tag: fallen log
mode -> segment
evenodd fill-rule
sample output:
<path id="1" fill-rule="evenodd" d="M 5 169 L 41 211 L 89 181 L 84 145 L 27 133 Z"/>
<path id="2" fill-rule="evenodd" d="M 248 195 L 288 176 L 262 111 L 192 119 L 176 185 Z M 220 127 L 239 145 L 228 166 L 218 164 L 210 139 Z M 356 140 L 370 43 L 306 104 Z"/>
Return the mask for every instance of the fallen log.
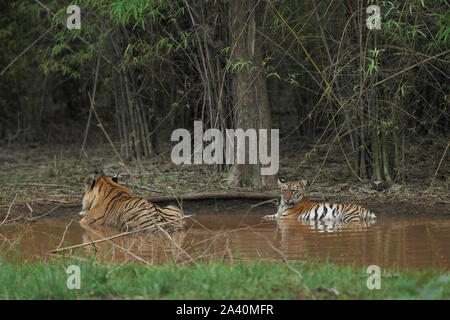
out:
<path id="1" fill-rule="evenodd" d="M 267 200 L 279 198 L 280 194 L 277 192 L 263 192 L 241 191 L 243 192 L 235 191 L 230 192 L 224 191 L 219 191 L 215 192 L 208 192 L 188 193 L 184 194 L 162 195 L 158 195 L 146 197 L 144 198 L 152 202 L 158 203 L 158 202 L 181 201 L 208 200 L 221 199 L 219 200 L 234 199 L 245 199 L 249 200 L 253 199 L 258 200 Z M 63 206 L 67 208 L 70 207 L 77 207 L 81 206 L 81 203 L 71 203 Z"/>
<path id="2" fill-rule="evenodd" d="M 150 201 L 155 202 L 159 202 L 189 200 L 203 200 L 226 199 L 254 199 L 265 200 L 274 199 L 279 197 L 279 192 L 253 192 L 249 191 L 239 192 L 237 191 L 233 192 L 221 191 L 216 192 L 192 193 L 174 195 L 156 196 L 151 196 L 147 198 Z"/>

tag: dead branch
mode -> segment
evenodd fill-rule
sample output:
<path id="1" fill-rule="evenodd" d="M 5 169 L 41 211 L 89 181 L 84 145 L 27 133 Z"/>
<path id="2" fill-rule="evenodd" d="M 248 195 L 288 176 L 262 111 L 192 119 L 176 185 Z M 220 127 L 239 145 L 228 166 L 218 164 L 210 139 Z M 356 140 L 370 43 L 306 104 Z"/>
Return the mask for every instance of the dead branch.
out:
<path id="1" fill-rule="evenodd" d="M 434 181 L 437 174 L 440 169 L 442 162 L 444 159 L 447 153 L 447 151 L 450 145 L 450 142 L 448 142 L 445 150 L 444 153 L 441 158 L 437 168 L 431 181 L 426 194 L 426 198 L 430 197 L 429 196 L 430 191 Z"/>
<path id="2" fill-rule="evenodd" d="M 197 264 L 193 258 L 183 249 L 181 247 L 178 243 L 175 242 L 168 232 L 159 226 L 157 226 L 160 231 L 168 238 L 173 245 L 187 256 L 193 263 L 197 265 Z"/>
<path id="3" fill-rule="evenodd" d="M 9 207 L 7 214 L 3 220 L 0 224 L 1 227 L 4 224 L 8 217 L 11 211 L 12 206 L 14 203 L 17 197 L 17 193 L 14 198 L 10 204 Z"/>
<path id="4" fill-rule="evenodd" d="M 171 221 L 158 224 L 150 226 L 144 228 L 131 231 L 129 231 L 112 236 L 100 239 L 93 241 L 80 244 L 56 249 L 48 251 L 48 253 L 55 253 L 67 250 L 83 247 L 89 245 L 111 240 L 117 238 L 131 234 L 137 233 L 140 232 L 157 227 L 162 226 L 190 217 L 190 215 L 177 219 L 172 221 Z"/>
<path id="5" fill-rule="evenodd" d="M 253 233 L 258 235 L 264 238 L 272 249 L 281 255 L 282 258 L 284 262 L 289 269 L 297 274 L 300 278 L 301 279 L 303 278 L 300 272 L 291 266 L 290 266 L 287 258 L 284 252 L 274 246 L 268 238 L 264 235 L 263 234 L 252 230 Z"/>

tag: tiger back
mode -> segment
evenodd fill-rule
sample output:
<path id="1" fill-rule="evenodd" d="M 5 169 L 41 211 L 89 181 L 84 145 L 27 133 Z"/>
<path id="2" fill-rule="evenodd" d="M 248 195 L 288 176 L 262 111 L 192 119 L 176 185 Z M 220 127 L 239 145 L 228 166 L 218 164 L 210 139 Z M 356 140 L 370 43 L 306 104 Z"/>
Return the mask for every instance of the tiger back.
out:
<path id="1" fill-rule="evenodd" d="M 135 197 L 129 189 L 117 183 L 117 179 L 105 177 L 96 178 L 92 176 L 85 177 L 85 194 L 82 201 L 81 224 L 109 226 L 122 232 L 144 229 L 152 231 L 156 231 L 159 226 L 167 231 L 176 231 L 184 228 L 185 225 L 184 216 L 181 210 L 173 205 L 161 207 L 146 200 L 141 198 Z"/>
<path id="2" fill-rule="evenodd" d="M 336 204 L 325 202 L 316 202 L 308 200 L 304 194 L 304 185 L 300 182 L 283 182 L 279 180 L 278 185 L 281 189 L 281 197 L 277 213 L 265 216 L 264 219 L 286 219 L 309 220 L 330 220 L 344 222 L 351 222 L 371 220 L 376 218 L 375 214 L 371 212 L 367 209 L 359 205 L 351 204 Z"/>

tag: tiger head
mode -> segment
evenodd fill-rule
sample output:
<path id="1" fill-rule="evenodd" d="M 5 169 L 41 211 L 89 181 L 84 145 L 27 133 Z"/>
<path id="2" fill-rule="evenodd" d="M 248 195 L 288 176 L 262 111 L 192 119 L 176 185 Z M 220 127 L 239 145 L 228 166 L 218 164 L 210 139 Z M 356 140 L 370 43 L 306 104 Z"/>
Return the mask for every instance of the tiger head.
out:
<path id="1" fill-rule="evenodd" d="M 281 190 L 281 197 L 278 209 L 277 216 L 280 217 L 289 215 L 295 213 L 288 209 L 292 208 L 298 203 L 304 199 L 304 188 L 306 184 L 305 180 L 294 182 L 286 182 L 280 178 L 278 181 L 278 186 Z"/>
<path id="2" fill-rule="evenodd" d="M 79 213 L 83 218 L 86 214 L 86 212 L 96 207 L 104 202 L 106 196 L 110 194 L 111 189 L 114 189 L 127 193 L 131 195 L 131 191 L 117 183 L 118 181 L 117 176 L 112 178 L 101 176 L 103 177 L 96 178 L 95 175 L 88 175 L 84 180 L 85 192 L 84 196 L 82 200 L 82 211 Z"/>

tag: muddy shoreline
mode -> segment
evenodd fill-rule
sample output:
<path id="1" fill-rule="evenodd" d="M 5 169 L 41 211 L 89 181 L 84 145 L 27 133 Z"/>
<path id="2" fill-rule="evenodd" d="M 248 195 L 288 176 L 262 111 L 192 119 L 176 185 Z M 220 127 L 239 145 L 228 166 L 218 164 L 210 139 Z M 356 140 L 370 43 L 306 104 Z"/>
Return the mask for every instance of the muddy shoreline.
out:
<path id="1" fill-rule="evenodd" d="M 112 157 L 110 147 L 104 144 L 86 149 L 84 157 L 79 161 L 79 146 L 25 147 L 13 147 L 0 154 L 0 223 L 8 214 L 8 220 L 23 216 L 31 218 L 42 215 L 56 207 L 73 209 L 75 213 L 79 210 L 83 193 L 83 179 L 96 169 L 100 169 L 107 175 L 119 174 L 119 182 L 130 188 L 136 195 L 150 200 L 163 197 L 172 196 L 179 199 L 180 195 L 195 194 L 199 195 L 195 201 L 187 200 L 183 201 L 185 211 L 190 214 L 197 211 L 220 212 L 242 212 L 247 210 L 253 205 L 269 199 L 215 199 L 201 200 L 201 195 L 207 193 L 250 193 L 254 192 L 277 195 L 276 185 L 268 190 L 256 190 L 246 187 L 230 187 L 226 182 L 226 177 L 212 166 L 202 165 L 177 166 L 170 161 L 170 149 L 166 152 L 147 160 L 138 162 L 131 160 L 124 164 Z M 372 210 L 379 216 L 383 216 L 385 211 L 389 211 L 391 215 L 427 215 L 450 216 L 450 197 L 448 187 L 448 165 L 444 164 L 440 172 L 435 176 L 435 162 L 424 158 L 407 168 L 409 173 L 406 180 L 393 183 L 366 181 L 353 181 L 350 171 L 338 150 L 329 151 L 325 162 L 320 150 L 306 158 L 299 156 L 295 150 L 290 149 L 281 151 L 279 176 L 287 180 L 304 179 L 308 181 L 306 195 L 310 200 L 361 204 Z M 275 205 L 266 205 L 257 209 L 275 210 Z"/>

